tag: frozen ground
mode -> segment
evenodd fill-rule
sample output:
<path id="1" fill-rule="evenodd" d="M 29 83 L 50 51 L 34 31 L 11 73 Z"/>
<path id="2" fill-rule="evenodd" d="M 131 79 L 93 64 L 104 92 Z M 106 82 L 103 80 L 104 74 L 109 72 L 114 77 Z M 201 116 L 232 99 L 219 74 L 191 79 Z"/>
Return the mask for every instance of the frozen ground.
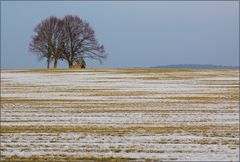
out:
<path id="1" fill-rule="evenodd" d="M 175 161 L 179 160 L 184 161 L 239 161 L 239 70 L 225 70 L 161 69 L 90 69 L 88 70 L 60 70 L 56 71 L 38 70 L 2 70 L 1 75 L 1 159 L 10 160 L 65 160 L 70 161 L 79 160 L 138 160 Z"/>

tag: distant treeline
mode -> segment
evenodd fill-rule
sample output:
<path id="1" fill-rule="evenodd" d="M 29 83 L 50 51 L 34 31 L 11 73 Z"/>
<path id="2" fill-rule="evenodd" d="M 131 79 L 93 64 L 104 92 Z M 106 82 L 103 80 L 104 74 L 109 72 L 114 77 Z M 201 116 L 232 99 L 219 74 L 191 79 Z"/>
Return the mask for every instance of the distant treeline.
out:
<path id="1" fill-rule="evenodd" d="M 176 64 L 172 65 L 168 65 L 156 66 L 150 68 L 188 68 L 203 69 L 239 69 L 239 66 L 226 66 L 220 65 L 204 64 Z"/>

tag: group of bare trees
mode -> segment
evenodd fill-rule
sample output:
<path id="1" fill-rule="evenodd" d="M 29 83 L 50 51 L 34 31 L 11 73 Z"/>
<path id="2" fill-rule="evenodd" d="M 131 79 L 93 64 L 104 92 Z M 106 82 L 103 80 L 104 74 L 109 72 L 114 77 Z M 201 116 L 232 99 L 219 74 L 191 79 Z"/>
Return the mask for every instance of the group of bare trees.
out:
<path id="1" fill-rule="evenodd" d="M 105 50 L 103 45 L 99 44 L 95 37 L 94 31 L 91 27 L 88 22 L 84 21 L 77 16 L 67 15 L 62 19 L 52 16 L 42 21 L 38 24 L 34 30 L 35 34 L 32 38 L 29 48 L 30 51 L 36 53 L 40 59 L 47 58 L 47 68 L 50 68 L 50 64 L 53 60 L 54 64 L 54 68 L 57 68 L 58 60 L 64 60 L 68 62 L 69 68 L 72 68 L 74 64 L 81 62 L 85 63 L 84 59 L 86 58 L 95 59 L 101 62 L 106 58 Z"/>

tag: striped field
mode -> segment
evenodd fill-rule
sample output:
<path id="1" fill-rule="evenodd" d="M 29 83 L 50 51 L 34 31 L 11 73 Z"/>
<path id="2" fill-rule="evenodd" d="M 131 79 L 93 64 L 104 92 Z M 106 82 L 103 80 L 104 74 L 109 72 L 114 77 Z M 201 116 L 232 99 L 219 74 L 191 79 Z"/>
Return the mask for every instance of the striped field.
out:
<path id="1" fill-rule="evenodd" d="M 205 69 L 88 69 L 84 70 L 1 70 L 1 160 L 10 161 L 16 160 L 25 161 L 77 161 L 81 160 L 106 161 L 132 160 L 141 161 L 153 160 L 160 161 L 164 160 L 171 161 L 191 161 L 195 160 L 202 161 L 239 161 L 239 70 L 233 70 L 221 69 L 217 70 Z"/>

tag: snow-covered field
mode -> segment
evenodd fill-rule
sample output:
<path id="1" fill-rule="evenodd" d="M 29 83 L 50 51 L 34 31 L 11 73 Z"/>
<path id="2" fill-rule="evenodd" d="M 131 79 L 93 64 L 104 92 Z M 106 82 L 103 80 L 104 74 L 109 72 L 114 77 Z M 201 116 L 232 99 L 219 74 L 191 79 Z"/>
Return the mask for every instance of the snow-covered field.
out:
<path id="1" fill-rule="evenodd" d="M 1 159 L 26 161 L 39 160 L 65 161 L 86 160 L 129 160 L 134 159 L 138 161 L 152 160 L 183 161 L 239 161 L 239 70 L 181 69 L 89 69 L 85 70 L 1 70 Z"/>

